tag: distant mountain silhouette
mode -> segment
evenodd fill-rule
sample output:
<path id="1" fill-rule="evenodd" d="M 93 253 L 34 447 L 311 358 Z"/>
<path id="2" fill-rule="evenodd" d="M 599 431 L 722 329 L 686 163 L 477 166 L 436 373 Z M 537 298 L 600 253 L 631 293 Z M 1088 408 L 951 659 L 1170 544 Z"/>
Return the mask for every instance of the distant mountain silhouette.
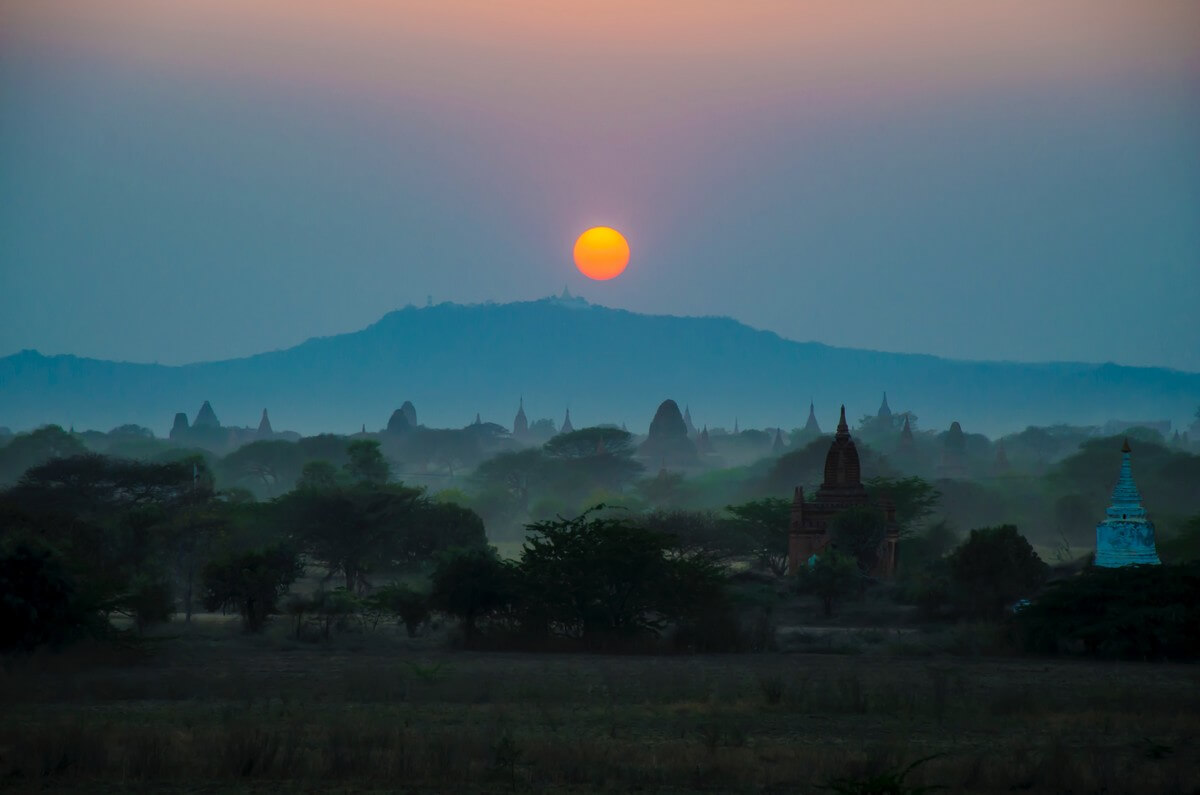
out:
<path id="1" fill-rule="evenodd" d="M 944 429 L 957 419 L 967 432 L 999 433 L 1054 422 L 1099 424 L 1116 417 L 1185 419 L 1200 402 L 1200 374 L 1108 364 L 975 362 L 843 348 L 791 341 L 726 318 L 651 316 L 586 304 L 580 299 L 553 298 L 529 302 L 464 306 L 449 304 L 393 311 L 362 331 L 310 340 L 292 348 L 239 359 L 177 366 L 124 363 L 25 351 L 0 359 L 0 423 L 18 431 L 49 423 L 103 429 L 133 421 L 165 435 L 177 411 L 192 414 L 207 399 L 225 424 L 253 426 L 265 405 L 277 425 L 307 433 L 382 429 L 405 400 L 412 400 L 427 426 L 462 427 L 480 413 L 483 419 L 510 426 L 522 395 L 529 418 L 560 418 L 569 405 L 577 427 L 610 421 L 644 433 L 658 405 L 667 397 L 689 405 L 697 425 L 731 427 L 737 417 L 742 426 L 803 426 L 812 398 L 822 427 L 833 428 L 842 402 L 851 420 L 875 411 L 885 389 L 897 411 L 915 411 L 921 429 Z"/>

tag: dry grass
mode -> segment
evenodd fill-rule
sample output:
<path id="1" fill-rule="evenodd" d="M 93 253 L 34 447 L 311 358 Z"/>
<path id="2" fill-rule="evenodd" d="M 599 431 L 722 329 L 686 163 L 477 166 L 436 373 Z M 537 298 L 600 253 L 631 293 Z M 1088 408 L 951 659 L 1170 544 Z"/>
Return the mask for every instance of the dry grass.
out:
<path id="1" fill-rule="evenodd" d="M 1193 741 L 1200 729 L 1200 679 L 1193 667 L 1043 661 L 813 654 L 667 657 L 447 653 L 384 636 L 356 641 L 355 648 L 282 645 L 278 638 L 240 638 L 223 626 L 209 626 L 163 645 L 155 656 L 81 665 L 78 654 L 11 667 L 0 679 L 4 718 L 0 725 L 0 787 L 88 791 L 142 789 L 183 791 L 348 789 L 458 791 L 568 791 L 625 790 L 808 791 L 837 777 L 867 777 L 931 754 L 944 754 L 912 772 L 908 784 L 944 784 L 951 792 L 1191 792 L 1200 784 L 1200 759 Z"/>

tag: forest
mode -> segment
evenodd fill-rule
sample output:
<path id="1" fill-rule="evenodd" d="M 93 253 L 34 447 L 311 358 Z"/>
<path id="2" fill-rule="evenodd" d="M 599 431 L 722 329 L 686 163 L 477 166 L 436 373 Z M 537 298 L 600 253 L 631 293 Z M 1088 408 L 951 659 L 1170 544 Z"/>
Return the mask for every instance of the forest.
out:
<path id="1" fill-rule="evenodd" d="M 568 786 L 581 765 L 622 787 L 683 780 L 692 774 L 636 754 L 626 766 L 594 757 L 659 735 L 669 704 L 684 755 L 715 781 L 738 781 L 757 746 L 773 759 L 754 774 L 762 786 L 779 785 L 803 767 L 855 787 L 876 777 L 939 783 L 975 776 L 980 786 L 1020 785 L 1020 776 L 1072 786 L 1095 783 L 1095 770 L 1073 768 L 1045 777 L 1051 761 L 1017 746 L 1017 725 L 1056 709 L 1064 726 L 1100 684 L 1083 675 L 1054 697 L 1021 693 L 1010 660 L 1067 658 L 1174 663 L 1200 658 L 1200 456 L 1144 427 L 1109 436 L 1084 427 L 1033 428 L 995 440 L 961 431 L 917 431 L 913 414 L 864 416 L 853 431 L 868 494 L 893 506 L 899 539 L 895 577 L 875 576 L 884 526 L 872 508 L 844 510 L 830 524 L 833 548 L 797 571 L 787 570 L 792 491 L 817 489 L 832 437 L 807 429 L 688 430 L 690 419 L 665 400 L 643 436 L 610 424 L 560 432 L 547 420 L 510 430 L 481 420 L 459 429 L 428 429 L 397 412 L 380 432 L 304 437 L 284 433 L 249 439 L 200 422 L 165 440 L 136 425 L 82 434 L 53 425 L 10 436 L 0 450 L 0 649 L 22 729 L 0 731 L 7 775 L 24 781 L 91 781 L 122 765 L 143 783 L 186 763 L 181 739 L 151 742 L 123 718 L 116 731 L 86 724 L 65 738 L 43 707 L 99 697 L 109 711 L 138 699 L 162 721 L 194 723 L 186 743 L 210 744 L 222 762 L 205 761 L 193 775 L 279 781 L 297 764 L 319 779 L 376 781 L 398 766 L 422 786 L 463 785 L 508 788 Z M 795 709 L 860 719 L 990 722 L 1005 740 L 999 757 L 966 751 L 936 732 L 913 748 L 888 740 L 863 758 L 789 751 Z M 1089 560 L 1125 439 L 1133 445 L 1138 486 L 1157 526 L 1161 566 L 1101 569 Z M 665 656 L 667 670 L 708 666 L 689 691 L 630 689 L 614 671 Z M 1190 776 L 1198 760 L 1174 749 L 1179 737 L 1144 728 L 1169 763 L 1148 764 L 1137 750 L 1108 776 Z M 255 730 L 177 701 L 236 686 Z M 449 721 L 453 750 L 421 730 L 388 728 L 388 709 L 413 720 Z M 300 693 L 285 673 L 293 663 L 326 679 L 317 691 Z M 45 689 L 77 665 L 86 685 L 74 695 Z M 381 711 L 380 723 L 344 724 L 356 703 Z M 477 737 L 464 729 L 487 705 L 490 731 Z M 980 687 L 993 707 L 982 716 L 967 707 Z M 580 746 L 569 752 L 555 728 L 566 722 Z M 578 700 L 595 720 L 561 713 Z M 961 667 L 964 660 L 989 661 L 986 673 Z M 1146 686 L 1136 673 L 1119 700 Z M 852 667 L 839 674 L 823 661 L 840 658 Z M 681 717 L 678 699 L 702 702 Z M 246 660 L 277 674 L 241 671 Z M 430 753 L 460 762 L 431 763 Z"/>

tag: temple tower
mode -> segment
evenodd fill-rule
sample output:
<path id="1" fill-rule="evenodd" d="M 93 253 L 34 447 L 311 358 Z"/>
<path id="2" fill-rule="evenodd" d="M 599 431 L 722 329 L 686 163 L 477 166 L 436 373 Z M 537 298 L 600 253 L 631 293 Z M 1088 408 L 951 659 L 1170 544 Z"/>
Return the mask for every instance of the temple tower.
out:
<path id="1" fill-rule="evenodd" d="M 886 393 L 884 391 L 881 405 L 877 413 L 877 417 L 880 419 L 885 419 L 890 420 L 892 416 L 892 412 L 888 404 Z"/>
<path id="2" fill-rule="evenodd" d="M 896 451 L 897 455 L 901 457 L 912 457 L 915 453 L 915 440 L 911 428 L 909 417 L 905 414 L 905 419 L 900 436 Z"/>
<path id="3" fill-rule="evenodd" d="M 561 427 L 560 432 L 561 434 L 565 434 L 573 432 L 574 428 L 571 422 L 569 407 L 568 409 L 567 407 L 564 421 Z"/>
<path id="4" fill-rule="evenodd" d="M 1097 525 L 1095 565 L 1110 568 L 1142 564 L 1159 565 L 1160 561 L 1156 549 L 1154 527 L 1141 503 L 1141 495 L 1132 478 L 1131 465 L 1131 448 L 1127 438 L 1122 446 L 1122 462 L 1117 483 L 1113 491 L 1111 504 L 1106 513 L 1106 518 Z"/>
<path id="5" fill-rule="evenodd" d="M 795 489 L 789 524 L 789 571 L 793 573 L 830 544 L 829 523 L 841 512 L 854 507 L 871 505 L 869 496 L 861 481 L 861 466 L 857 449 L 851 437 L 842 405 L 837 431 L 826 456 L 823 482 L 811 501 L 807 501 L 800 486 Z M 879 516 L 886 528 L 886 537 L 879 550 L 877 564 L 873 574 L 882 577 L 890 577 L 894 572 L 898 531 L 894 518 L 894 510 L 883 504 Z"/>
<path id="6" fill-rule="evenodd" d="M 684 423 L 689 437 L 690 438 L 695 436 L 697 432 L 690 414 L 690 406 L 685 406 L 685 410 L 683 416 Z"/>
<path id="7" fill-rule="evenodd" d="M 220 423 L 209 401 L 205 400 L 192 423 L 192 428 L 199 428 L 203 427 L 214 428 L 220 428 Z"/>
<path id="8" fill-rule="evenodd" d="M 259 439 L 268 439 L 272 437 L 274 433 L 269 419 L 267 409 L 263 408 L 261 419 L 255 436 Z"/>
<path id="9" fill-rule="evenodd" d="M 781 429 L 777 428 L 772 447 L 772 455 L 782 455 L 787 449 L 782 437 Z"/>
<path id="10" fill-rule="evenodd" d="M 521 438 L 528 434 L 528 423 L 526 415 L 523 408 L 523 395 L 519 402 L 519 408 L 514 420 L 512 434 L 514 438 Z"/>
<path id="11" fill-rule="evenodd" d="M 814 402 L 810 401 L 810 409 L 807 421 L 803 429 L 804 436 L 818 436 L 822 433 L 815 414 Z"/>

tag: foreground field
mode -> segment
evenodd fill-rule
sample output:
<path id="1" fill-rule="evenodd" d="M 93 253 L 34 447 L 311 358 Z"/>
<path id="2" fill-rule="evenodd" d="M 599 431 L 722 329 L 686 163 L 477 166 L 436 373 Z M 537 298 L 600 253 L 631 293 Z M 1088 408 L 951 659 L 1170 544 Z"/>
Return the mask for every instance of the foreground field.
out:
<path id="1" fill-rule="evenodd" d="M 323 646 L 240 636 L 229 626 L 200 624 L 156 645 L 154 654 L 82 663 L 81 651 L 9 666 L 0 682 L 5 717 L 0 726 L 0 787 L 31 790 L 122 791 L 133 789 L 184 791 L 582 791 L 609 790 L 812 791 L 838 778 L 865 779 L 937 754 L 908 775 L 908 785 L 939 784 L 954 792 L 1194 792 L 1200 785 L 1200 671 L 1193 667 L 889 655 L 797 654 L 654 657 L 614 657 L 447 652 L 430 642 L 395 639 L 390 629 Z"/>

